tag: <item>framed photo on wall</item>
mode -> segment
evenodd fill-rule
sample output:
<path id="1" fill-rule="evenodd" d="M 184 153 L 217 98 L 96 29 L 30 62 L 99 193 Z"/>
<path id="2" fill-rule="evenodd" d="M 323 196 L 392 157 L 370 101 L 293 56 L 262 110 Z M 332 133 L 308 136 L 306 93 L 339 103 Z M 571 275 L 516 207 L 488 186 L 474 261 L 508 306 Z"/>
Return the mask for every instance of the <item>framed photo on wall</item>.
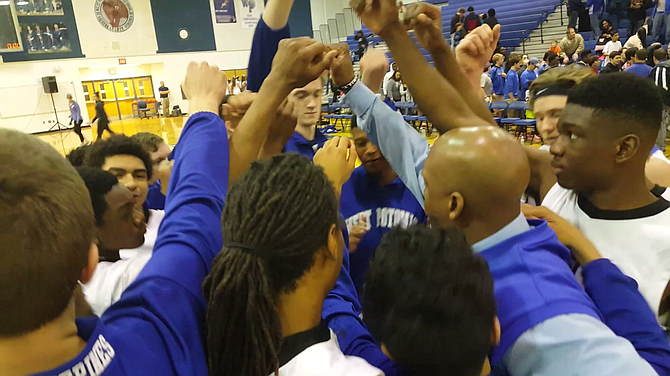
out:
<path id="1" fill-rule="evenodd" d="M 18 16 L 63 16 L 64 14 L 62 0 L 12 0 L 14 1 Z"/>

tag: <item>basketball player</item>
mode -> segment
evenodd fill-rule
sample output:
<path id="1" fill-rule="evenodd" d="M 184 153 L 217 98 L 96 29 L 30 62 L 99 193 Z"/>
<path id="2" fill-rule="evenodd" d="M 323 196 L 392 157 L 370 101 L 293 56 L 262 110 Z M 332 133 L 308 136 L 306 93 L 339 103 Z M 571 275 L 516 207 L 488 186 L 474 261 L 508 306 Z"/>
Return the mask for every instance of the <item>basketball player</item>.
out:
<path id="1" fill-rule="evenodd" d="M 99 168 L 112 173 L 133 195 L 135 209 L 144 213 L 147 226 L 144 244 L 135 249 L 124 249 L 120 251 L 118 259 L 111 259 L 107 261 L 116 261 L 120 259 L 129 259 L 143 254 L 150 255 L 154 247 L 160 225 L 165 215 L 163 210 L 152 210 L 145 207 L 149 189 L 149 181 L 153 174 L 153 165 L 149 154 L 143 150 L 141 145 L 125 135 L 118 135 L 103 141 L 95 143 L 88 154 L 85 162 L 87 166 Z"/>
<path id="2" fill-rule="evenodd" d="M 527 185 L 524 176 L 530 177 L 527 160 L 521 147 L 501 131 L 494 128 L 466 128 L 475 125 L 492 124 L 489 112 L 477 97 L 471 85 L 461 85 L 467 94 L 461 95 L 456 89 L 425 61 L 398 19 L 398 10 L 396 2 L 383 0 L 374 7 L 358 7 L 357 12 L 367 26 L 386 40 L 401 69 L 410 73 L 409 85 L 416 91 L 415 98 L 440 131 L 464 127 L 464 129 L 438 140 L 430 155 L 423 173 L 426 180 L 426 213 L 442 224 L 453 222 L 465 227 L 467 240 L 484 254 L 494 252 L 497 243 L 518 236 L 540 237 L 541 227 L 529 228 L 527 221 L 518 218 L 518 200 Z M 512 373 L 556 374 L 564 371 L 566 354 L 557 349 L 572 351 L 580 346 L 568 348 L 558 345 L 563 342 L 588 344 L 597 336 L 621 348 L 613 353 L 609 347 L 598 347 L 599 355 L 578 360 L 579 353 L 574 353 L 571 369 L 586 374 L 610 374 L 603 369 L 605 365 L 638 373 L 653 374 L 653 370 L 644 362 L 636 362 L 637 355 L 624 350 L 629 344 L 619 341 L 598 319 L 598 312 L 586 301 L 580 303 L 588 311 L 581 311 L 574 306 L 571 311 L 551 310 L 545 312 L 557 316 L 549 317 L 539 326 L 528 323 L 527 330 L 506 332 L 506 321 L 502 312 L 503 336 L 508 336 L 505 346 L 499 346 L 493 360 L 494 367 L 502 365 Z M 555 288 L 579 291 L 569 271 L 554 262 L 555 272 L 564 277 Z M 451 61 L 443 66 L 436 60 L 436 66 L 447 72 L 446 77 L 461 76 L 452 55 Z M 418 19 L 405 18 L 411 22 L 420 21 L 434 27 L 432 20 L 423 14 Z M 536 355 L 546 360 L 542 366 L 542 371 L 533 364 Z M 531 348 L 524 352 L 511 346 L 528 342 Z M 538 341 L 535 332 L 543 332 L 542 338 L 552 338 L 548 342 Z M 614 358 L 621 360 L 619 350 L 630 360 L 613 363 Z M 538 249 L 550 250 L 553 240 L 547 239 L 548 243 Z M 495 34 L 491 33 L 488 43 L 495 45 Z M 496 283 L 496 296 L 503 284 Z M 580 328 L 577 333 L 567 333 L 571 329 Z M 591 311 L 591 319 L 582 315 Z M 478 113 L 485 113 L 487 117 L 478 117 Z M 540 257 L 542 251 L 530 257 Z M 475 225 L 480 220 L 482 228 Z M 444 170 L 444 166 L 455 167 Z"/>
<path id="3" fill-rule="evenodd" d="M 83 285 L 83 293 L 94 314 L 101 316 L 107 308 L 120 299 L 122 293 L 132 283 L 151 257 L 150 254 L 128 260 L 118 260 L 119 249 L 132 249 L 141 246 L 144 242 L 144 235 L 146 228 L 143 214 L 134 209 L 134 201 L 132 193 L 124 186 L 110 173 L 97 168 L 87 167 L 79 167 L 77 171 L 86 185 L 90 195 L 96 221 L 96 237 L 100 260 L 90 281 Z M 116 256 L 114 262 L 107 261 L 111 254 Z"/>
<path id="4" fill-rule="evenodd" d="M 552 69 L 544 74 L 531 86 L 529 103 L 532 107 L 537 121 L 537 129 L 546 144 L 539 149 L 548 151 L 559 135 L 557 125 L 559 117 L 566 105 L 568 89 L 588 78 L 593 77 L 592 71 L 586 68 L 575 66 Z M 646 174 L 649 179 L 649 189 L 653 190 L 656 185 L 663 187 L 670 186 L 670 162 L 656 146 L 645 167 Z M 663 188 L 655 188 L 658 190 Z"/>
<path id="5" fill-rule="evenodd" d="M 110 122 L 106 113 L 104 109 L 104 102 L 100 98 L 99 92 L 93 94 L 93 98 L 96 103 L 95 105 L 96 115 L 90 122 L 93 123 L 98 120 L 97 128 L 98 127 L 96 142 L 102 139 L 103 131 L 107 130 L 112 136 L 116 134 L 108 127 Z"/>
<path id="6" fill-rule="evenodd" d="M 172 151 L 166 142 L 160 136 L 146 132 L 141 132 L 131 136 L 131 139 L 140 144 L 147 153 L 149 153 L 152 163 L 152 169 L 155 173 L 149 181 L 148 193 L 146 203 L 148 209 L 161 210 L 165 210 L 165 196 L 168 187 L 172 164 L 168 159 Z"/>
<path id="7" fill-rule="evenodd" d="M 248 69 L 248 90 L 257 92 L 269 73 L 280 41 L 290 37 L 290 30 L 288 24 L 288 20 L 294 0 L 269 0 L 266 5 L 264 12 L 255 30 Z M 295 132 L 285 145 L 284 152 L 297 152 L 312 159 L 318 149 L 322 147 L 328 139 L 317 127 L 321 114 L 321 104 L 324 79 L 319 77 L 304 87 L 296 89 L 289 98 L 294 104 L 298 122 Z"/>

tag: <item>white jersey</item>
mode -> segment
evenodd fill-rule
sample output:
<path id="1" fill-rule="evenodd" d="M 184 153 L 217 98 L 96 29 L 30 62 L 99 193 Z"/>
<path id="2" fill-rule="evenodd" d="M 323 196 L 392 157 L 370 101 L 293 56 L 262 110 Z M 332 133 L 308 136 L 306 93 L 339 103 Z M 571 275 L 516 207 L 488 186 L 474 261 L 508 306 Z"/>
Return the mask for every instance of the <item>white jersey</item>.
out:
<path id="1" fill-rule="evenodd" d="M 657 315 L 664 290 L 670 280 L 670 203 L 665 198 L 643 208 L 624 211 L 607 211 L 598 209 L 585 199 L 580 197 L 574 191 L 563 188 L 555 183 L 541 204 L 567 220 L 584 233 L 605 258 L 610 259 L 623 273 L 636 280 L 640 291 L 654 312 Z M 663 197 L 670 197 L 670 192 L 662 192 Z"/>
<path id="2" fill-rule="evenodd" d="M 114 303 L 119 300 L 122 294 L 125 290 L 137 277 L 146 264 L 151 259 L 151 254 L 137 256 L 131 259 L 108 262 L 107 261 L 99 262 L 91 280 L 86 284 L 82 284 L 82 290 L 87 301 L 96 315 L 100 316 Z"/>
<path id="3" fill-rule="evenodd" d="M 384 372 L 374 367 L 361 358 L 353 356 L 347 356 L 343 354 L 339 346 L 336 335 L 328 327 L 321 326 L 294 336 L 287 337 L 282 345 L 282 350 L 279 356 L 280 366 L 278 376 L 285 376 L 383 376 Z"/>
<path id="4" fill-rule="evenodd" d="M 156 241 L 160 225 L 165 215 L 165 211 L 161 210 L 149 210 L 149 219 L 147 222 L 147 227 L 145 235 L 145 240 L 142 246 L 132 249 L 120 250 L 119 255 L 121 259 L 131 259 L 140 255 L 151 255 Z"/>

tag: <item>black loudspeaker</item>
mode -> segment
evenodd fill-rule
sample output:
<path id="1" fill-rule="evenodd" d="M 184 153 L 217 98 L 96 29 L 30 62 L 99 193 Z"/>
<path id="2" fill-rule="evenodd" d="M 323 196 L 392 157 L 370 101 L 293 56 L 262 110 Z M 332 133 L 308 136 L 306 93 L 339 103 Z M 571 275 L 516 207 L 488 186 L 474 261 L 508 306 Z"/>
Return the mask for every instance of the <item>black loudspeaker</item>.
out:
<path id="1" fill-rule="evenodd" d="M 42 81 L 44 90 L 44 92 L 48 94 L 53 93 L 58 93 L 58 87 L 57 83 L 56 78 L 55 76 L 45 76 L 47 77 L 42 77 Z"/>

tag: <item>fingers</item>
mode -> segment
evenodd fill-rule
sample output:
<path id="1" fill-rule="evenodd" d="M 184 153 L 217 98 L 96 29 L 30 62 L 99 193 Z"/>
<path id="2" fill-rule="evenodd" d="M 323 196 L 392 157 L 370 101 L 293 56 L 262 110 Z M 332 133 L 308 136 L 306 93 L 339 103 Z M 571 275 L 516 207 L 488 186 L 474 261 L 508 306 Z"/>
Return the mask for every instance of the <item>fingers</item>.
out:
<path id="1" fill-rule="evenodd" d="M 536 207 L 528 205 L 523 205 L 521 209 L 523 213 L 526 217 L 532 217 L 536 219 L 545 219 L 545 220 L 553 218 L 555 214 L 545 207 L 539 206 Z"/>
<path id="2" fill-rule="evenodd" d="M 352 172 L 354 168 L 357 160 L 357 154 L 353 151 L 355 150 L 355 146 L 353 140 L 349 140 L 348 145 L 349 150 L 348 159 L 348 166 Z"/>

